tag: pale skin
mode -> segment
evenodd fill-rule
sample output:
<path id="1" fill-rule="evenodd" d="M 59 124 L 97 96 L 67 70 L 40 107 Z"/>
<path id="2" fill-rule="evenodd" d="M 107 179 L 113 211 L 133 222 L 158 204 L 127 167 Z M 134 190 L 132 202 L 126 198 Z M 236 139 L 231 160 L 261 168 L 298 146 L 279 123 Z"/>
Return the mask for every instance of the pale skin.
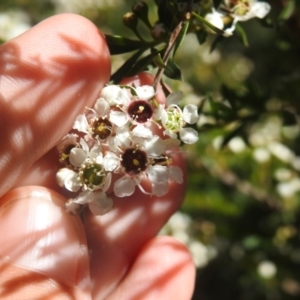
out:
<path id="1" fill-rule="evenodd" d="M 103 36 L 91 22 L 77 15 L 65 14 L 49 18 L 22 35 L 0 46 L 0 178 L 0 233 L 0 299 L 122 299 L 127 300 L 144 299 L 170 299 L 187 300 L 191 298 L 194 286 L 195 270 L 191 257 L 186 247 L 171 237 L 156 236 L 160 229 L 180 205 L 184 198 L 185 184 L 171 184 L 167 196 L 160 198 L 146 196 L 139 191 L 129 198 L 114 198 L 115 207 L 106 216 L 93 216 L 86 209 L 83 218 L 68 215 L 63 208 L 66 194 L 56 185 L 55 176 L 58 166 L 55 147 L 62 137 L 68 133 L 77 115 L 83 112 L 84 108 L 93 105 L 102 87 L 110 80 L 110 57 Z M 35 261 L 36 244 L 41 245 L 37 257 L 54 256 L 59 263 L 37 267 L 34 261 L 21 259 L 26 252 Z M 148 74 L 129 79 L 137 85 L 150 84 L 154 80 Z M 174 163 L 182 167 L 186 175 L 183 156 L 177 152 L 173 157 Z M 44 226 L 42 230 L 37 221 L 40 216 Z"/>

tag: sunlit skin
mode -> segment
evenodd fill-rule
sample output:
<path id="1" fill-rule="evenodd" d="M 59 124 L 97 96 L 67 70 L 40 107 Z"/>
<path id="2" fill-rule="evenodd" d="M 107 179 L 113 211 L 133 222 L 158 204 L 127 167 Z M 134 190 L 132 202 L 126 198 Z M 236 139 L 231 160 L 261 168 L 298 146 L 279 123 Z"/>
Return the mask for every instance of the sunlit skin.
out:
<path id="1" fill-rule="evenodd" d="M 170 237 L 156 236 L 163 225 L 182 203 L 186 187 L 186 181 L 182 184 L 171 183 L 169 194 L 161 198 L 146 196 L 137 189 L 133 196 L 121 199 L 114 197 L 114 209 L 104 216 L 94 216 L 86 209 L 82 218 L 68 214 L 64 209 L 64 203 L 69 196 L 56 184 L 55 177 L 59 164 L 59 158 L 55 147 L 70 130 L 75 119 L 86 107 L 92 107 L 102 87 L 110 80 L 110 56 L 103 36 L 91 22 L 81 16 L 66 14 L 52 17 L 42 22 L 24 34 L 0 46 L 0 121 L 1 125 L 0 146 L 0 232 L 0 299 L 94 299 L 176 299 L 181 300 L 190 299 L 193 291 L 195 270 L 191 257 L 185 246 Z M 127 79 L 124 83 L 134 82 L 136 86 L 153 83 L 151 75 L 141 74 L 135 77 Z M 186 171 L 183 156 L 178 151 L 169 159 L 182 168 L 186 179 Z M 48 256 L 57 262 L 47 267 L 39 265 L 39 259 Z M 164 102 L 160 89 L 157 95 L 158 101 Z M 39 257 L 33 252 L 39 247 Z"/>

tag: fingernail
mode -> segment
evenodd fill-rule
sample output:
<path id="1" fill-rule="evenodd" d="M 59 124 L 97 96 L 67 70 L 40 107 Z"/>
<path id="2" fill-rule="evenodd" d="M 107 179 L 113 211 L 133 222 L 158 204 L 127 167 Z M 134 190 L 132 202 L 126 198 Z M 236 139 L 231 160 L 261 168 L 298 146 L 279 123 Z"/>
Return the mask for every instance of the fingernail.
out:
<path id="1" fill-rule="evenodd" d="M 0 255 L 5 261 L 18 267 L 41 273 L 49 277 L 72 286 L 79 286 L 84 289 L 89 289 L 89 269 L 88 254 L 84 232 L 79 217 L 72 216 L 66 213 L 64 209 L 64 198 L 55 192 L 45 188 L 39 187 L 21 187 L 8 192 L 1 200 L 2 205 L 0 208 Z"/>

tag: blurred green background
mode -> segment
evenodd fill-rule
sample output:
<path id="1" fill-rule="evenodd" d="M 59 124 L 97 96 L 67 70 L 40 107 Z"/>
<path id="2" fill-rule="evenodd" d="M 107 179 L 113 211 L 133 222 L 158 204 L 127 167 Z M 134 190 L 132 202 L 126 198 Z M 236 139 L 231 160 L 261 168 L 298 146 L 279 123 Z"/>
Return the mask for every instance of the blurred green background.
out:
<path id="1" fill-rule="evenodd" d="M 211 53 L 210 49 L 217 36 L 211 35 L 201 46 L 193 33 L 187 35 L 175 59 L 182 71 L 183 81 L 165 80 L 175 90 L 181 89 L 185 95 L 184 102 L 197 104 L 201 109 L 201 115 L 197 127 L 199 131 L 199 141 L 194 145 L 183 147 L 189 170 L 188 189 L 185 201 L 179 212 L 172 217 L 161 233 L 173 234 L 189 247 L 197 267 L 197 281 L 193 299 L 211 300 L 228 299 L 252 300 L 257 299 L 300 299 L 300 245 L 299 240 L 300 142 L 299 118 L 300 88 L 300 17 L 299 0 L 269 1 L 273 8 L 266 21 L 254 19 L 240 24 L 247 35 L 249 46 L 245 47 L 237 31 L 232 37 L 223 39 Z M 122 18 L 135 1 L 113 0 L 2 0 L 0 6 L 0 38 L 2 42 L 15 36 L 47 17 L 60 12 L 73 12 L 86 16 L 105 33 L 134 37 L 131 31 L 123 26 Z M 154 1 L 146 1 L 149 6 L 149 18 L 153 24 L 157 17 Z M 129 55 L 112 57 L 114 70 L 124 62 Z"/>

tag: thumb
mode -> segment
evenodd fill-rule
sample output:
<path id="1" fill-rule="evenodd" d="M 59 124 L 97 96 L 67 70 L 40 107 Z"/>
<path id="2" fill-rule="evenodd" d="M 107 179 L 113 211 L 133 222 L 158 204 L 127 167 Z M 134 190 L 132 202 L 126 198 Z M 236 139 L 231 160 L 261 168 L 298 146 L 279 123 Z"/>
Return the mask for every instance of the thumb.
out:
<path id="1" fill-rule="evenodd" d="M 90 299 L 90 287 L 88 254 L 84 231 L 79 217 L 69 215 L 64 208 L 64 199 L 57 193 L 45 188 L 33 187 L 19 188 L 9 191 L 0 201 L 0 245 L 0 299 L 47 299 Z"/>
<path id="2" fill-rule="evenodd" d="M 76 116 L 81 113 L 86 105 L 90 106 L 96 99 L 100 90 L 110 77 L 110 56 L 104 37 L 90 21 L 80 16 L 71 14 L 64 14 L 54 16 L 40 23 L 22 35 L 4 44 L 0 48 L 0 126 L 2 130 L 0 138 L 0 180 L 2 184 L 0 188 L 0 196 L 10 189 L 32 164 L 53 147 L 69 131 Z"/>

